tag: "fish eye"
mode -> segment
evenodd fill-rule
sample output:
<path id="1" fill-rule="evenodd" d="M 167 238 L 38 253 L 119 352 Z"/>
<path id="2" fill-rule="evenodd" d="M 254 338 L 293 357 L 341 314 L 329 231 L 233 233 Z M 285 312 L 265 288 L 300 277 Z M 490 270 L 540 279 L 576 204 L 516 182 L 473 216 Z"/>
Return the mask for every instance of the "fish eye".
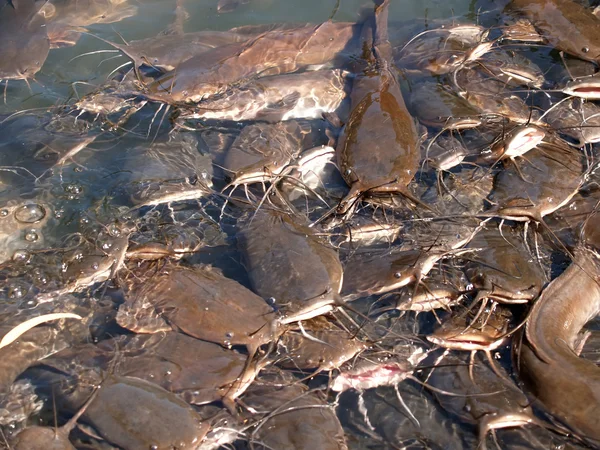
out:
<path id="1" fill-rule="evenodd" d="M 589 48 L 587 47 L 583 47 L 582 50 L 583 53 L 587 53 L 589 52 Z"/>
<path id="2" fill-rule="evenodd" d="M 394 275 L 394 277 L 398 279 L 401 278 L 402 274 L 399 272 L 395 272 Z"/>

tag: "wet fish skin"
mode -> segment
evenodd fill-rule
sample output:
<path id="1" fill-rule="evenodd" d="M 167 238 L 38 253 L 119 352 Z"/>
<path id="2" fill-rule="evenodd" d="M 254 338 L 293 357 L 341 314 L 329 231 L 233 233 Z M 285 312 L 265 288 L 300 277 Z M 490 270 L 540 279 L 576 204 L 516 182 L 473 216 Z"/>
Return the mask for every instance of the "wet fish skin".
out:
<path id="1" fill-rule="evenodd" d="M 274 411 L 278 408 L 283 407 L 279 414 L 272 415 L 256 435 L 257 439 L 266 444 L 267 448 L 280 449 L 309 450 L 317 448 L 324 450 L 348 450 L 343 429 L 336 414 L 326 402 L 316 393 L 307 394 L 307 386 L 296 384 L 290 386 L 287 382 L 281 387 L 262 386 L 258 385 L 250 390 L 244 400 L 247 404 L 260 411 Z"/>
<path id="2" fill-rule="evenodd" d="M 167 73 L 148 86 L 151 95 L 176 103 L 197 103 L 212 96 L 225 92 L 230 86 L 237 83 L 242 84 L 254 79 L 266 76 L 293 72 L 308 66 L 325 64 L 335 59 L 351 46 L 354 36 L 355 23 L 326 22 L 318 25 L 312 25 L 283 30 L 269 31 L 251 38 L 245 43 L 237 43 L 219 47 L 182 63 L 177 70 Z"/>
<path id="3" fill-rule="evenodd" d="M 172 327 L 176 328 L 191 336 L 229 347 L 233 345 L 246 345 L 252 352 L 275 337 L 270 325 L 275 321 L 275 312 L 265 301 L 237 282 L 222 275 L 220 271 L 209 266 L 204 266 L 191 269 L 184 267 L 168 266 L 154 276 L 150 284 L 134 283 L 126 303 L 121 308 L 128 306 L 138 310 L 149 306 L 150 313 L 156 313 Z"/>
<path id="4" fill-rule="evenodd" d="M 208 423 L 202 422 L 200 417 L 187 403 L 168 391 L 150 382 L 136 378 L 113 375 L 103 382 L 98 395 L 84 414 L 85 420 L 91 423 L 105 439 L 123 448 L 153 448 L 164 450 L 175 448 L 192 448 L 192 445 L 200 441 L 208 431 Z"/>
<path id="5" fill-rule="evenodd" d="M 384 2 L 376 11 L 372 49 L 368 49 L 369 29 L 367 23 L 364 30 L 367 59 L 375 58 L 377 67 L 375 71 L 368 69 L 354 80 L 351 95 L 351 104 L 352 110 L 336 149 L 338 164 L 343 178 L 350 187 L 350 193 L 339 203 L 338 212 L 343 213 L 349 209 L 354 200 L 366 192 L 398 192 L 408 195 L 407 185 L 417 173 L 420 157 L 418 145 L 419 137 L 414 121 L 406 106 L 392 66 L 392 49 L 387 36 L 387 13 L 388 3 Z"/>
<path id="6" fill-rule="evenodd" d="M 322 295 L 332 303 L 340 292 L 343 276 L 342 266 L 337 251 L 326 244 L 314 229 L 303 224 L 295 217 L 277 211 L 261 209 L 256 215 L 241 225 L 237 234 L 238 244 L 242 252 L 254 291 L 265 298 L 274 298 L 277 305 L 285 313 L 293 313 L 309 304 L 321 305 L 320 299 Z"/>
<path id="7" fill-rule="evenodd" d="M 45 25 L 44 17 L 38 13 L 39 7 L 34 0 L 13 0 L 12 7 L 1 8 L 0 21 L 0 71 L 0 80 L 23 79 L 32 78 L 42 67 L 49 53 L 50 43 Z"/>
<path id="8" fill-rule="evenodd" d="M 532 310 L 526 328 L 526 342 L 519 348 L 517 353 L 520 375 L 531 392 L 550 413 L 565 423 L 577 435 L 593 445 L 600 445 L 600 369 L 593 363 L 577 356 L 580 332 L 585 323 L 600 313 L 600 264 L 596 257 L 588 250 L 580 247 L 575 251 L 575 259 L 565 272 L 551 282 L 542 293 Z"/>
<path id="9" fill-rule="evenodd" d="M 568 0 L 513 0 L 508 7 L 525 15 L 544 36 L 552 46 L 569 54 L 588 61 L 596 62 L 600 61 L 600 36 L 598 32 L 600 21 L 591 11 L 576 1 Z"/>
<path id="10" fill-rule="evenodd" d="M 212 119 L 241 121 L 254 120 L 277 122 L 302 118 L 321 118 L 324 113 L 331 113 L 336 111 L 346 96 L 344 88 L 346 72 L 336 69 L 265 77 L 229 91 L 224 96 L 213 99 L 209 99 L 191 109 L 182 111 L 182 118 Z"/>
<path id="11" fill-rule="evenodd" d="M 533 260 L 533 256 L 527 251 L 521 230 L 508 229 L 504 227 L 502 231 L 495 224 L 478 232 L 468 246 L 480 250 L 473 253 L 472 261 L 468 263 L 466 273 L 476 289 L 489 298 L 504 303 L 518 303 L 530 301 L 537 297 L 545 282 L 545 276 L 539 264 Z"/>

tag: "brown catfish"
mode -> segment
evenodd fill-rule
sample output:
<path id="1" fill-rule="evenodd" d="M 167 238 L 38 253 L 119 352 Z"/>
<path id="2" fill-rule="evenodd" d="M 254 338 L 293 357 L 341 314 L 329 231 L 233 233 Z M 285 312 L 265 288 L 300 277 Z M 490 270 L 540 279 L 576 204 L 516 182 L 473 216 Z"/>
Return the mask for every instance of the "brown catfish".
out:
<path id="1" fill-rule="evenodd" d="M 575 433 L 593 445 L 600 445 L 600 369 L 592 362 L 577 356 L 581 347 L 580 333 L 585 323 L 600 313 L 600 263 L 596 253 L 581 246 L 575 252 L 575 258 L 566 271 L 548 285 L 532 309 L 526 328 L 526 341 L 520 348 L 518 366 L 523 380 L 532 393 L 550 413 L 562 421 Z"/>
<path id="2" fill-rule="evenodd" d="M 495 189 L 490 197 L 493 203 L 497 205 L 493 212 L 496 216 L 511 220 L 526 221 L 531 219 L 541 222 L 543 217 L 555 211 L 569 202 L 577 192 L 585 179 L 584 169 L 581 152 L 560 139 L 556 139 L 550 144 L 541 144 L 527 153 L 527 160 L 517 161 L 498 174 L 495 181 Z"/>
<path id="3" fill-rule="evenodd" d="M 64 425 L 59 428 L 55 429 L 49 427 L 37 426 L 28 427 L 21 431 L 12 442 L 14 450 L 75 450 L 69 439 L 69 434 L 76 425 L 79 418 L 95 398 L 99 390 L 96 389 L 89 399 L 71 419 Z"/>
<path id="4" fill-rule="evenodd" d="M 40 69 L 48 56 L 50 45 L 45 23 L 44 17 L 38 13 L 39 6 L 32 0 L 1 0 L 0 7 L 0 80 L 21 79 L 26 80 L 33 77 Z"/>
<path id="5" fill-rule="evenodd" d="M 99 39 L 114 47 L 130 59 L 137 66 L 148 66 L 166 72 L 176 69 L 182 63 L 198 55 L 226 45 L 243 42 L 252 37 L 251 36 L 239 33 L 224 31 L 203 31 L 181 34 L 166 34 L 138 40 L 131 41 L 126 44 L 119 44 L 97 37 Z"/>
<path id="6" fill-rule="evenodd" d="M 224 92 L 234 84 L 240 84 L 259 77 L 293 72 L 311 65 L 321 65 L 332 61 L 350 45 L 354 36 L 354 24 L 342 22 L 336 23 L 329 21 L 321 24 L 304 26 L 290 29 L 268 31 L 250 38 L 248 42 L 226 45 L 204 53 L 183 63 L 175 70 L 164 75 L 149 85 L 149 96 L 155 96 L 168 101 L 194 103 Z"/>
<path id="7" fill-rule="evenodd" d="M 372 60 L 371 51 L 376 60 L 375 68 L 368 68 L 354 80 L 351 95 L 351 103 L 352 111 L 336 149 L 339 168 L 345 181 L 350 187 L 350 191 L 338 206 L 338 212 L 345 213 L 364 192 L 396 192 L 409 196 L 407 186 L 417 171 L 420 157 L 417 128 L 406 106 L 397 80 L 392 67 L 392 48 L 388 39 L 387 26 L 388 0 L 376 9 L 375 17 L 376 27 L 373 39 L 372 50 L 368 47 L 370 28 L 368 23 L 364 26 L 363 33 L 368 58 Z"/>
<path id="8" fill-rule="evenodd" d="M 494 300 L 501 303 L 525 303 L 534 299 L 540 292 L 545 281 L 545 275 L 540 265 L 535 262 L 533 257 L 528 251 L 522 233 L 512 228 L 500 230 L 496 225 L 480 231 L 468 245 L 475 249 L 480 249 L 474 255 L 472 261 L 468 263 L 466 273 L 468 277 L 478 291 L 478 298 L 485 298 Z"/>
<path id="9" fill-rule="evenodd" d="M 348 450 L 343 430 L 339 420 L 332 408 L 318 393 L 308 391 L 305 385 L 291 383 L 289 378 L 277 386 L 261 385 L 253 385 L 243 401 L 256 411 L 272 411 L 264 417 L 260 425 L 256 427 L 251 436 L 263 444 L 263 448 L 277 449 L 306 450 L 318 449 L 323 450 Z"/>
<path id="10" fill-rule="evenodd" d="M 567 53 L 589 61 L 600 62 L 600 20 L 587 8 L 575 1 L 569 0 L 513 0 L 509 6 L 523 14 L 532 21 L 534 25 L 554 47 Z"/>
<path id="11" fill-rule="evenodd" d="M 86 26 L 99 23 L 114 23 L 135 15 L 138 7 L 128 4 L 126 0 L 51 0 L 44 3 L 40 11 L 48 23 L 48 33 L 53 48 L 75 45 L 80 37 L 79 31 L 83 31 Z"/>
<path id="12" fill-rule="evenodd" d="M 337 251 L 326 243 L 314 230 L 298 221 L 298 219 L 277 211 L 261 209 L 252 218 L 242 225 L 237 235 L 239 245 L 243 254 L 253 288 L 257 293 L 265 298 L 273 298 L 276 304 L 283 310 L 285 317 L 281 320 L 285 323 L 307 319 L 329 312 L 338 301 L 342 283 L 343 272 Z"/>
<path id="13" fill-rule="evenodd" d="M 520 427 L 530 423 L 537 423 L 525 394 L 512 383 L 507 382 L 507 373 L 502 369 L 503 378 L 497 375 L 484 364 L 475 364 L 472 368 L 474 373 L 470 374 L 470 366 L 463 358 L 452 355 L 442 366 L 433 371 L 429 383 L 438 389 L 461 394 L 450 396 L 434 392 L 437 401 L 446 411 L 459 417 L 463 422 L 478 424 L 480 442 L 477 448 L 486 449 L 485 442 L 488 432 L 503 428 Z"/>
<path id="14" fill-rule="evenodd" d="M 130 323 L 128 313 L 134 310 L 136 314 L 150 306 L 162 319 L 163 323 L 168 322 L 172 327 L 180 330 L 193 337 L 229 347 L 233 345 L 246 345 L 252 355 L 258 347 L 274 338 L 270 325 L 274 323 L 275 317 L 274 311 L 265 301 L 237 282 L 224 276 L 218 269 L 207 266 L 192 268 L 168 266 L 154 277 L 149 279 L 142 286 L 138 283 L 131 292 L 126 304 L 121 306 L 117 320 L 119 324 L 139 332 L 165 331 L 164 325 L 148 331 L 138 329 L 135 323 Z"/>
<path id="15" fill-rule="evenodd" d="M 232 89 L 222 96 L 204 102 L 193 109 L 182 111 L 181 119 L 190 118 L 242 121 L 251 120 L 257 120 L 273 122 L 298 118 L 321 118 L 324 113 L 331 113 L 336 111 L 346 96 L 345 89 L 345 81 L 347 73 L 338 69 L 288 74 L 261 78 L 241 87 Z"/>
<path id="16" fill-rule="evenodd" d="M 91 423 L 106 440 L 122 448 L 135 449 L 151 449 L 164 450 L 176 448 L 192 448 L 198 444 L 206 434 L 210 425 L 203 421 L 192 407 L 172 393 L 150 382 L 133 377 L 109 376 L 100 389 L 97 396 L 84 414 L 85 421 Z"/>

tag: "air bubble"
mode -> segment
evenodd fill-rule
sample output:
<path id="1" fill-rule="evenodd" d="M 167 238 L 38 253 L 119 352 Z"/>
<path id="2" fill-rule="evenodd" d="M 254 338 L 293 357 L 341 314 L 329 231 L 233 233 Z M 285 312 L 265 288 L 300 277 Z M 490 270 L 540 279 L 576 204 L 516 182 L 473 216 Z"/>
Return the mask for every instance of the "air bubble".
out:
<path id="1" fill-rule="evenodd" d="M 31 255 L 25 250 L 19 249 L 14 252 L 12 257 L 13 261 L 19 262 L 26 263 L 30 260 Z"/>
<path id="2" fill-rule="evenodd" d="M 35 223 L 40 221 L 46 216 L 46 212 L 44 208 L 40 205 L 36 204 L 28 204 L 20 207 L 14 212 L 14 216 L 17 221 L 21 223 Z"/>
<path id="3" fill-rule="evenodd" d="M 26 289 L 23 287 L 19 285 L 13 285 L 9 287 L 8 296 L 8 297 L 12 299 L 21 298 L 26 294 Z"/>
<path id="4" fill-rule="evenodd" d="M 38 232 L 37 234 L 36 230 L 29 230 L 25 235 L 25 240 L 29 242 L 34 242 L 38 241 L 39 237 Z"/>
<path id="5" fill-rule="evenodd" d="M 118 237 L 121 235 L 121 231 L 119 227 L 114 224 L 111 224 L 108 228 L 108 234 L 113 237 Z"/>

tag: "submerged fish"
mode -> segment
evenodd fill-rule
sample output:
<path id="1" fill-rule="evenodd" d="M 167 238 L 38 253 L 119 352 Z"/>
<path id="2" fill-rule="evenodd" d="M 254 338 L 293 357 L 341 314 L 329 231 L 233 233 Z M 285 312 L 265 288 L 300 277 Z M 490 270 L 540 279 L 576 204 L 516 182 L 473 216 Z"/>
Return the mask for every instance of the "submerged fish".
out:
<path id="1" fill-rule="evenodd" d="M 87 26 L 100 23 L 113 23 L 135 15 L 138 7 L 128 4 L 126 0 L 50 0 L 41 7 L 40 13 L 46 18 L 49 37 L 53 48 L 75 45 L 80 37 L 79 31 L 84 31 Z"/>
<path id="2" fill-rule="evenodd" d="M 180 118 L 231 120 L 237 121 L 256 120 L 276 122 L 300 118 L 321 118 L 323 114 L 335 112 L 345 98 L 345 84 L 346 72 L 338 69 L 289 74 L 265 77 L 236 88 L 231 89 L 222 96 L 214 99 L 208 99 L 193 108 L 183 110 Z"/>
<path id="3" fill-rule="evenodd" d="M 333 61 L 337 58 L 341 57 L 354 38 L 354 24 L 326 22 L 325 23 L 282 30 L 267 31 L 245 43 L 237 43 L 219 47 L 182 63 L 177 69 L 162 76 L 148 86 L 149 96 L 175 103 L 197 103 L 214 95 L 223 93 L 233 85 L 246 83 L 254 79 L 266 76 L 293 72 L 311 66 L 319 66 Z"/>
<path id="4" fill-rule="evenodd" d="M 9 80 L 18 79 L 27 80 L 32 78 L 42 67 L 49 53 L 50 45 L 44 18 L 39 12 L 39 5 L 33 0 L 13 0 L 12 4 L 6 0 L 2 0 L 3 5 L 0 5 L 0 80 Z"/>
<path id="5" fill-rule="evenodd" d="M 336 149 L 339 168 L 345 181 L 350 187 L 350 191 L 339 204 L 338 212 L 345 213 L 360 196 L 367 192 L 396 192 L 412 198 L 406 186 L 416 174 L 420 158 L 420 152 L 418 147 L 419 137 L 414 121 L 407 109 L 392 64 L 392 50 L 387 33 L 388 1 L 376 9 L 375 35 L 371 37 L 371 26 L 367 23 L 364 28 L 365 46 L 372 40 L 372 49 L 367 49 L 368 56 L 373 54 L 376 61 L 376 70 L 367 69 L 353 81 L 351 96 L 351 112 Z"/>
<path id="6" fill-rule="evenodd" d="M 599 281 L 600 267 L 596 253 L 579 246 L 575 253 L 575 259 L 565 272 L 551 282 L 543 292 L 531 311 L 526 328 L 526 340 L 517 353 L 520 373 L 531 392 L 549 412 L 567 425 L 574 433 L 594 446 L 600 445 L 600 369 L 593 363 L 577 356 L 582 347 L 581 330 L 586 323 L 600 313 L 600 288 Z"/>
<path id="7" fill-rule="evenodd" d="M 342 268 L 337 251 L 326 243 L 324 239 L 313 229 L 298 221 L 298 218 L 273 210 L 262 209 L 240 226 L 237 236 L 239 245 L 243 255 L 253 288 L 257 293 L 265 298 L 272 298 L 274 303 L 284 314 L 283 322 L 291 322 L 308 319 L 331 311 L 339 299 L 343 276 Z"/>
<path id="8" fill-rule="evenodd" d="M 600 20 L 588 9 L 576 1 L 570 0 L 512 0 L 508 7 L 525 15 L 541 33 L 549 43 L 558 49 L 582 59 L 594 62 L 600 61 L 600 35 L 598 31 Z"/>

